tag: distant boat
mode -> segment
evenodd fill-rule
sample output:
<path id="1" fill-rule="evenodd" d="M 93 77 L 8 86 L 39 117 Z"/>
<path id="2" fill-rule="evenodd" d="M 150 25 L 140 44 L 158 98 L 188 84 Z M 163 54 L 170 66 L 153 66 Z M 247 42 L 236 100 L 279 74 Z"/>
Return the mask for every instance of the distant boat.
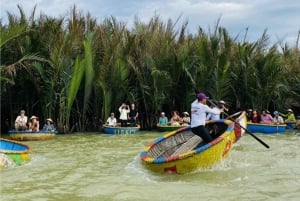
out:
<path id="1" fill-rule="evenodd" d="M 275 134 L 279 133 L 281 134 L 285 132 L 286 130 L 286 124 L 278 124 L 280 125 L 270 124 L 256 123 L 248 122 L 247 124 L 247 128 L 250 132 L 254 133 L 271 134 Z"/>
<path id="2" fill-rule="evenodd" d="M 287 122 L 286 123 L 286 129 L 300 129 L 300 120 L 297 121 Z"/>
<path id="3" fill-rule="evenodd" d="M 14 162 L 15 164 L 20 165 L 24 162 L 28 160 L 29 160 L 29 154 L 31 150 L 32 149 L 28 146 L 24 144 L 14 141 L 1 138 L 0 139 L 0 153 L 2 157 L 1 156 L 0 165 L 0 169 L 6 166 L 7 162 L 8 162 L 8 158 Z M 8 156 L 7 157 L 7 158 L 4 157 Z"/>
<path id="4" fill-rule="evenodd" d="M 247 122 L 245 112 L 241 112 L 243 113 L 236 119 L 236 123 L 230 120 L 220 119 L 222 120 L 208 121 L 206 125 L 208 129 L 215 137 L 211 142 L 204 144 L 201 137 L 194 135 L 189 126 L 168 133 L 156 139 L 144 148 L 144 151 L 140 153 L 140 158 L 144 167 L 154 172 L 161 173 L 175 173 L 182 174 L 195 171 L 200 168 L 210 167 L 224 158 L 228 157 L 233 145 L 245 132 L 244 128 L 247 126 Z"/>
<path id="5" fill-rule="evenodd" d="M 21 141 L 29 141 L 42 140 L 46 140 L 55 138 L 57 131 L 47 131 L 41 130 L 37 132 L 34 132 L 26 130 L 24 131 L 10 130 L 9 132 L 11 139 Z"/>
<path id="6" fill-rule="evenodd" d="M 189 125 L 170 125 L 172 124 L 167 125 L 163 125 L 157 124 L 157 130 L 161 132 L 172 131 L 177 130 L 181 128 L 187 127 Z"/>
<path id="7" fill-rule="evenodd" d="M 103 125 L 103 132 L 106 134 L 112 134 L 110 135 L 119 134 L 134 134 L 138 133 L 140 129 L 140 125 L 138 125 L 135 127 L 124 127 L 118 126 L 114 127 L 106 125 Z"/>

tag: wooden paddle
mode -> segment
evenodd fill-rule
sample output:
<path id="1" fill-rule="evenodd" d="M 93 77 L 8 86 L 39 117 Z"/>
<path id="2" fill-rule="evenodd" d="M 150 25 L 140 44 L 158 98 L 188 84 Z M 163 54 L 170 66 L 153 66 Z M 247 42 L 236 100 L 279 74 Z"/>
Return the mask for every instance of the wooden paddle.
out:
<path id="1" fill-rule="evenodd" d="M 259 142 L 267 148 L 270 148 L 269 145 L 268 145 L 255 135 L 246 128 L 245 128 L 242 126 L 237 122 L 233 119 L 232 119 L 230 115 L 229 116 L 226 112 L 222 112 L 227 116 L 227 118 L 235 122 L 236 123 L 249 134 Z M 217 105 L 213 103 L 213 102 L 208 99 L 207 100 L 209 103 L 215 106 Z"/>

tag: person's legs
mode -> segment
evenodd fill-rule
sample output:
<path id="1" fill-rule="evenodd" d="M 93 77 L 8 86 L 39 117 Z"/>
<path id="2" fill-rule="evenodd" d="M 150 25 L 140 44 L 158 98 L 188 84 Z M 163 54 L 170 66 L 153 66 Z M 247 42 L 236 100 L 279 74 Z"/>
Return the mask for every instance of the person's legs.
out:
<path id="1" fill-rule="evenodd" d="M 127 120 L 121 120 L 121 127 L 126 127 L 127 125 Z"/>
<path id="2" fill-rule="evenodd" d="M 135 118 L 133 117 L 131 117 L 130 120 L 131 127 L 135 127 L 136 125 Z"/>
<path id="3" fill-rule="evenodd" d="M 212 139 L 212 138 L 209 133 L 205 127 L 206 126 L 199 126 L 191 128 L 192 132 L 196 135 L 200 136 L 203 140 L 205 143 L 209 143 Z"/>

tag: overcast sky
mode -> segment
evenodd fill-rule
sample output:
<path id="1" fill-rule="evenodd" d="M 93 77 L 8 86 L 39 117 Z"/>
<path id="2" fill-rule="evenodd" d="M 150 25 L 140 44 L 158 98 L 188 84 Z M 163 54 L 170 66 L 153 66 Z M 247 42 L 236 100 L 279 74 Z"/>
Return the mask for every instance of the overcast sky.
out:
<path id="1" fill-rule="evenodd" d="M 248 28 L 247 41 L 255 41 L 261 37 L 266 28 L 272 44 L 279 41 L 286 42 L 291 45 L 295 45 L 297 36 L 300 29 L 300 0 L 0 0 L 1 14 L 2 23 L 7 24 L 7 18 L 6 11 L 18 15 L 18 11 L 17 4 L 21 5 L 28 17 L 34 6 L 37 5 L 36 14 L 36 18 L 41 13 L 51 16 L 66 16 L 74 4 L 84 14 L 90 12 L 95 19 L 100 23 L 104 19 L 113 15 L 118 21 L 125 22 L 130 29 L 136 15 L 141 21 L 148 22 L 154 15 L 158 15 L 165 23 L 169 18 L 174 22 L 179 18 L 178 27 L 188 21 L 188 33 L 196 33 L 199 27 L 203 28 L 207 33 L 209 29 L 213 30 L 218 19 L 221 18 L 220 25 L 226 29 L 233 38 L 240 33 L 240 40 L 244 36 L 246 28 Z"/>

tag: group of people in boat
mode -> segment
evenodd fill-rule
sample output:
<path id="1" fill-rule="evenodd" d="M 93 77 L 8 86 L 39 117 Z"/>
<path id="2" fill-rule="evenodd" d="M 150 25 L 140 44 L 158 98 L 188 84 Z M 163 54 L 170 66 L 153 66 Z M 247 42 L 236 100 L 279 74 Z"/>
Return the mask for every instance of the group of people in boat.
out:
<path id="1" fill-rule="evenodd" d="M 190 116 L 188 112 L 186 111 L 182 113 L 182 116 L 180 116 L 179 112 L 176 110 L 172 111 L 171 114 L 170 121 L 169 119 L 166 115 L 165 112 L 161 112 L 160 115 L 160 117 L 158 119 L 158 125 L 163 126 L 171 125 L 172 126 L 180 126 L 189 125 L 190 123 Z"/>
<path id="2" fill-rule="evenodd" d="M 136 127 L 137 125 L 137 121 L 139 114 L 137 108 L 136 109 L 134 102 L 133 104 L 132 102 L 130 106 L 125 103 L 122 103 L 120 107 L 118 109 L 120 114 L 119 118 L 120 126 L 123 127 L 127 127 L 129 123 L 130 128 L 131 127 Z M 118 121 L 115 115 L 116 114 L 112 112 L 108 118 L 105 124 L 111 127 L 115 127 L 118 125 Z"/>
<path id="3" fill-rule="evenodd" d="M 189 113 L 186 111 L 182 113 L 182 116 L 180 116 L 178 111 L 176 110 L 175 110 L 171 112 L 171 116 L 170 121 L 168 118 L 165 113 L 166 112 L 161 112 L 160 116 L 158 120 L 158 125 L 163 126 L 169 125 L 172 126 L 191 125 L 191 119 Z M 224 114 L 222 111 L 220 114 L 210 113 L 206 113 L 205 120 L 205 121 L 214 120 L 218 120 L 222 118 L 224 118 Z M 210 107 L 211 109 L 215 109 L 213 108 L 219 109 L 223 108 L 223 111 L 228 111 L 228 108 L 225 107 L 226 102 L 222 100 L 217 103 L 218 104 L 212 104 L 211 102 Z"/>
<path id="4" fill-rule="evenodd" d="M 39 132 L 40 130 L 40 126 L 39 119 L 38 117 L 33 115 L 28 120 L 28 118 L 25 114 L 25 110 L 21 110 L 15 121 L 15 130 L 20 131 L 24 131 Z M 46 119 L 46 123 L 43 126 L 42 130 L 45 131 L 54 131 L 56 130 L 52 120 L 53 119 L 50 118 Z"/>
<path id="5" fill-rule="evenodd" d="M 284 114 L 277 111 L 277 110 L 273 112 L 273 117 L 271 114 L 268 110 L 261 110 L 261 112 L 255 109 L 248 109 L 247 112 L 247 117 L 248 121 L 254 123 L 273 124 L 281 124 L 293 122 L 296 122 L 296 119 L 294 113 L 292 109 L 287 109 L 287 114 Z"/>

